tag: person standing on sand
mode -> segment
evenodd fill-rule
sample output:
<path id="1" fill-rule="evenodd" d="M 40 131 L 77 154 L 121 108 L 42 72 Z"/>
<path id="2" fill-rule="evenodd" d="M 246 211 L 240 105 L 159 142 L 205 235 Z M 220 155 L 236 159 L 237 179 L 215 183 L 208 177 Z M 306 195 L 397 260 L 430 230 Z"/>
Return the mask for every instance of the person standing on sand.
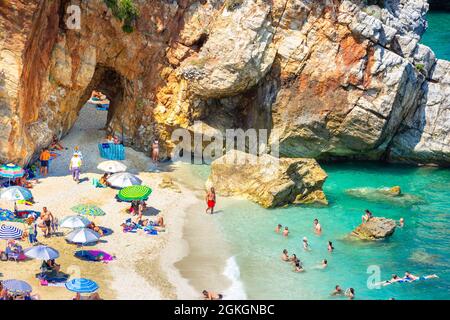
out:
<path id="1" fill-rule="evenodd" d="M 83 157 L 82 153 L 79 148 L 79 146 L 75 146 L 73 151 L 73 155 L 77 154 L 78 156 L 81 160 L 82 161 L 83 161 Z"/>
<path id="2" fill-rule="evenodd" d="M 78 154 L 74 154 L 70 161 L 69 168 L 69 169 L 72 173 L 73 180 L 79 183 L 80 171 L 82 163 L 82 161 L 79 156 Z"/>
<path id="3" fill-rule="evenodd" d="M 159 161 L 159 141 L 155 139 L 152 145 L 152 160 L 155 164 L 156 163 Z"/>
<path id="4" fill-rule="evenodd" d="M 210 210 L 210 214 L 212 214 L 214 213 L 214 209 L 216 202 L 216 197 L 215 190 L 212 186 L 210 189 L 211 190 L 207 192 L 206 198 L 207 206 L 206 212 L 207 214 L 209 209 Z"/>
<path id="5" fill-rule="evenodd" d="M 46 148 L 41 152 L 40 157 L 40 163 L 41 167 L 40 168 L 40 172 L 42 176 L 46 176 L 48 175 L 48 171 L 49 161 L 51 157 L 49 150 Z"/>
<path id="6" fill-rule="evenodd" d="M 54 218 L 51 212 L 49 211 L 48 211 L 47 207 L 43 207 L 43 210 L 41 215 L 41 219 L 44 225 L 42 228 L 44 233 L 45 238 L 46 237 L 50 236 L 51 230 L 51 226 L 53 222 Z"/>

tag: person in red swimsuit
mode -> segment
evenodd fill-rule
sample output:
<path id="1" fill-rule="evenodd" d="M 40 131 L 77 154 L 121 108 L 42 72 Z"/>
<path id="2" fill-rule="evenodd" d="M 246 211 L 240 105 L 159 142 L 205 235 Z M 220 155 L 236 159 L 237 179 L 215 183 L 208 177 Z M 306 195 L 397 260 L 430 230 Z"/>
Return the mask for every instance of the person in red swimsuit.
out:
<path id="1" fill-rule="evenodd" d="M 209 191 L 207 193 L 206 197 L 207 207 L 206 212 L 207 214 L 209 209 L 210 210 L 210 214 L 212 214 L 214 213 L 214 209 L 216 202 L 216 196 L 215 191 L 213 187 L 211 187 Z"/>

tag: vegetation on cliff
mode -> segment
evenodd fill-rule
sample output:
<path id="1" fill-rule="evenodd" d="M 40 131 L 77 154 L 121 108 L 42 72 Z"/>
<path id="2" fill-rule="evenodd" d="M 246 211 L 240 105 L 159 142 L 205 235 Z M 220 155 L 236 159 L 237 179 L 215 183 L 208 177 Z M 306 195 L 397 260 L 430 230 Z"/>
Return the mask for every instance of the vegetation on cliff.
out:
<path id="1" fill-rule="evenodd" d="M 133 25 L 139 15 L 139 12 L 136 6 L 132 0 L 104 0 L 105 4 L 112 10 L 113 15 L 121 21 L 123 21 L 123 24 L 122 28 L 124 32 L 130 33 L 134 31 Z"/>

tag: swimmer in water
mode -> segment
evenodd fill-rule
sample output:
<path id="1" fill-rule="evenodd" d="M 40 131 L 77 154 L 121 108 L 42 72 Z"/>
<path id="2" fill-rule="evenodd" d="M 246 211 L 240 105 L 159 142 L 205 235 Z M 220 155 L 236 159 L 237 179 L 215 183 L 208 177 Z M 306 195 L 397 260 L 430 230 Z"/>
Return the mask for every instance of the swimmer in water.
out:
<path id="1" fill-rule="evenodd" d="M 345 295 L 347 297 L 351 300 L 353 300 L 355 297 L 355 292 L 354 288 L 350 288 L 346 290 Z"/>
<path id="2" fill-rule="evenodd" d="M 342 289 L 339 285 L 336 285 L 334 291 L 330 294 L 333 296 L 340 295 L 344 295 L 344 293 Z"/>
<path id="3" fill-rule="evenodd" d="M 410 272 L 406 271 L 403 280 L 410 282 L 416 281 L 419 280 L 423 280 L 435 278 L 437 278 L 439 277 L 435 274 L 424 276 L 419 276 L 421 277 L 411 274 Z"/>
<path id="4" fill-rule="evenodd" d="M 284 249 L 281 256 L 282 261 L 286 261 L 284 262 L 290 261 L 288 253 L 289 252 L 285 249 Z"/>
<path id="5" fill-rule="evenodd" d="M 276 233 L 280 233 L 282 227 L 281 223 L 280 225 L 279 223 L 275 229 L 275 231 Z"/>
<path id="6" fill-rule="evenodd" d="M 315 232 L 317 234 L 321 234 L 322 230 L 321 226 L 318 219 L 316 219 L 318 218 L 314 219 L 313 223 Z"/>
<path id="7" fill-rule="evenodd" d="M 309 251 L 311 250 L 307 239 L 305 236 L 303 239 L 303 246 L 304 250 Z"/>
<path id="8" fill-rule="evenodd" d="M 286 237 L 290 234 L 289 233 L 288 227 L 285 227 L 284 231 L 283 232 L 283 236 Z"/>
<path id="9" fill-rule="evenodd" d="M 303 272 L 305 271 L 302 265 L 301 265 L 300 261 L 297 261 L 295 264 L 294 272 Z"/>
<path id="10" fill-rule="evenodd" d="M 329 252 L 333 252 L 334 249 L 333 244 L 331 241 L 328 241 L 328 250 Z"/>
<path id="11" fill-rule="evenodd" d="M 328 265 L 327 259 L 323 259 L 325 260 L 322 260 L 321 267 L 323 269 L 325 269 Z"/>
<path id="12" fill-rule="evenodd" d="M 398 226 L 401 228 L 405 227 L 404 226 L 404 218 L 400 218 L 399 221 Z"/>
<path id="13" fill-rule="evenodd" d="M 295 265 L 299 260 L 296 255 L 297 254 L 293 254 L 290 258 L 290 261 Z"/>

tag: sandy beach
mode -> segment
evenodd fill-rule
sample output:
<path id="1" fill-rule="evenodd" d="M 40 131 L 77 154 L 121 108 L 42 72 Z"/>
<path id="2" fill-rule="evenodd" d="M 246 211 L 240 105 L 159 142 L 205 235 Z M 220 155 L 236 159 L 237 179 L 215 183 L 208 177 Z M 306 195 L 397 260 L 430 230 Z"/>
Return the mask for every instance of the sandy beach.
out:
<path id="1" fill-rule="evenodd" d="M 103 172 L 96 168 L 98 164 L 106 159 L 100 158 L 97 143 L 104 138 L 105 132 L 101 129 L 106 121 L 106 112 L 96 110 L 93 106 L 86 105 L 81 112 L 78 120 L 70 132 L 60 143 L 67 149 L 59 152 L 60 156 L 51 162 L 49 176 L 40 180 L 32 189 L 35 202 L 33 206 L 20 205 L 18 209 L 27 209 L 39 211 L 45 206 L 60 220 L 65 216 L 74 215 L 70 208 L 78 204 L 95 204 L 105 211 L 107 215 L 93 218 L 96 224 L 111 230 L 111 234 L 107 235 L 95 246 L 83 248 L 103 250 L 116 256 L 116 260 L 108 263 L 82 261 L 74 256 L 77 246 L 66 243 L 63 236 L 53 236 L 45 239 L 40 231 L 37 240 L 56 249 L 61 253 L 57 261 L 62 267 L 62 271 L 70 274 L 72 278 L 83 277 L 96 281 L 100 287 L 99 294 L 105 299 L 199 299 L 204 288 L 216 291 L 224 291 L 229 284 L 222 274 L 226 250 L 220 239 L 211 217 L 204 214 L 203 191 L 200 185 L 194 186 L 186 183 L 187 165 L 167 164 L 159 164 L 157 168 L 151 162 L 150 157 L 126 147 L 126 159 L 122 162 L 128 166 L 128 172 L 138 175 L 145 185 L 151 187 L 153 191 L 148 202 L 148 208 L 145 214 L 152 220 L 159 214 L 165 218 L 167 230 L 156 235 L 148 235 L 141 232 L 133 233 L 123 233 L 120 226 L 130 215 L 126 213 L 127 203 L 120 203 L 115 200 L 116 190 L 109 188 L 95 188 L 92 184 L 92 178 L 99 178 Z M 1 262 L 1 279 L 15 278 L 24 280 L 31 284 L 34 292 L 40 295 L 42 299 L 69 299 L 75 295 L 63 287 L 51 287 L 41 286 L 35 277 L 41 262 L 36 260 L 28 260 L 20 262 Z M 83 165 L 80 185 L 73 181 L 68 168 L 74 146 L 79 146 L 83 156 Z M 160 188 L 159 185 L 166 174 L 172 178 L 177 189 Z M 12 202 L 0 201 L 0 208 L 12 208 Z M 25 248 L 31 246 L 26 241 L 20 244 Z M 60 229 L 65 235 L 71 229 Z M 23 228 L 22 224 L 15 224 Z"/>

